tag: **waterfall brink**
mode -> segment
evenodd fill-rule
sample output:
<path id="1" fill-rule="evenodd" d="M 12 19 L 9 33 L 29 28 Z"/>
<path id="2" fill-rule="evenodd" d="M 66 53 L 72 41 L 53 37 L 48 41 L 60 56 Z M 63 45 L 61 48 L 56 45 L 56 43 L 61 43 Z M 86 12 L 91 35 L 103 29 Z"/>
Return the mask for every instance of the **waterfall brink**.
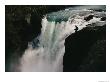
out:
<path id="1" fill-rule="evenodd" d="M 28 48 L 25 51 L 21 59 L 21 63 L 20 70 L 23 72 L 59 72 L 63 71 L 63 58 L 65 51 L 65 44 L 64 46 L 65 40 L 66 38 L 73 33 L 75 33 L 76 26 L 77 27 L 78 27 L 77 31 L 78 31 L 86 27 L 89 25 L 96 24 L 94 25 L 98 26 L 102 25 L 101 26 L 105 24 L 105 21 L 101 21 L 101 16 L 98 15 L 100 14 L 105 16 L 105 12 L 101 12 L 89 10 L 72 10 L 67 9 L 63 11 L 59 11 L 56 15 L 56 13 L 52 13 L 45 16 L 42 20 L 42 25 L 41 34 L 33 41 L 28 44 Z M 85 20 L 86 16 L 87 17 L 91 15 L 94 17 L 89 20 Z M 95 18 L 95 13 L 98 16 L 96 17 Z"/>

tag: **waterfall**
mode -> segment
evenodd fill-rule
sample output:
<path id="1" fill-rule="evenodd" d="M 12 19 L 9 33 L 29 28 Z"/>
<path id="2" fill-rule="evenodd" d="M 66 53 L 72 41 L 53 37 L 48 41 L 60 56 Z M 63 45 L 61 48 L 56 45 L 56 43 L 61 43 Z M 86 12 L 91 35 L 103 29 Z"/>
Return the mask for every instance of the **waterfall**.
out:
<path id="1" fill-rule="evenodd" d="M 62 72 L 63 70 L 63 58 L 65 51 L 65 44 L 64 46 L 65 40 L 66 38 L 73 33 L 75 33 L 76 26 L 78 28 L 77 31 L 81 30 L 89 25 L 95 24 L 95 26 L 101 26 L 105 24 L 105 21 L 101 21 L 102 14 L 104 16 L 105 16 L 105 12 L 101 12 L 92 10 L 85 9 L 77 10 L 73 10 L 70 8 L 71 9 L 66 9 L 62 11 L 55 12 L 45 15 L 46 16 L 42 19 L 42 23 L 41 34 L 31 42 L 28 44 L 28 48 L 25 51 L 20 61 L 21 64 L 20 69 L 23 72 Z M 85 18 L 90 17 L 88 16 L 93 15 L 93 17 L 89 20 L 85 20 Z"/>

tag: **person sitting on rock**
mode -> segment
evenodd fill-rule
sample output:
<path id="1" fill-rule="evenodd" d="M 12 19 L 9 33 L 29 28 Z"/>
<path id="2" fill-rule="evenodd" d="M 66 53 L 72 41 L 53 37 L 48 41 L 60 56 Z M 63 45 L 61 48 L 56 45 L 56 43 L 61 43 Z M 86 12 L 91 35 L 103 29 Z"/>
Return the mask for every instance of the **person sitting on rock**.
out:
<path id="1" fill-rule="evenodd" d="M 78 27 L 75 25 L 76 28 L 73 30 L 75 30 L 75 34 L 78 30 Z"/>

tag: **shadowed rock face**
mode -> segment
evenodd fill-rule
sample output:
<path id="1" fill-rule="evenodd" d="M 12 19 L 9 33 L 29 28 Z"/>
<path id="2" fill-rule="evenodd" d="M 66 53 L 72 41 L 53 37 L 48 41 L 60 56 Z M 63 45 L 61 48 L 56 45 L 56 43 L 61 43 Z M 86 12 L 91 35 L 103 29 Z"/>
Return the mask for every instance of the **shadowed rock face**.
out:
<path id="1" fill-rule="evenodd" d="M 74 72 L 78 71 L 82 72 L 87 71 L 96 72 L 100 71 L 101 73 L 101 71 L 105 72 L 106 70 L 106 26 L 101 26 L 103 27 L 95 27 L 93 29 L 89 29 L 89 27 L 82 30 L 76 33 L 69 36 L 66 40 L 65 45 L 66 49 L 65 49 L 66 51 L 64 57 L 64 72 L 70 71 L 70 72 L 74 71 Z M 95 28 L 96 28 L 98 29 L 96 30 Z"/>

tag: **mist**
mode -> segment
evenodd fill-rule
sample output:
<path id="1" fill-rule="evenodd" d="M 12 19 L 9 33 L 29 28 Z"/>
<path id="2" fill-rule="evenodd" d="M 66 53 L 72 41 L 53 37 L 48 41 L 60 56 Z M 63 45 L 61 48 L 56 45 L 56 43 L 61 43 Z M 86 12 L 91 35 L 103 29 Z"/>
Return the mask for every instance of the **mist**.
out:
<path id="1" fill-rule="evenodd" d="M 94 22 L 95 26 L 103 26 L 105 23 L 105 21 L 101 21 L 101 17 L 99 15 L 103 15 L 106 13 L 104 12 L 97 12 L 90 10 L 82 9 L 84 10 L 70 10 L 66 9 L 66 10 L 52 13 L 48 14 L 42 19 L 42 23 L 41 34 L 33 41 L 28 44 L 28 47 L 25 51 L 21 59 L 20 60 L 20 71 L 23 72 L 62 72 L 63 70 L 63 58 L 65 51 L 65 39 L 70 35 L 77 32 L 78 31 L 82 30 L 82 29 L 87 27 L 87 25 L 91 25 L 91 27 Z M 89 20 L 85 20 L 86 16 L 87 17 L 91 15 L 94 17 Z M 100 17 L 96 17 L 95 14 L 99 14 L 97 15 Z M 61 19 L 64 21 L 59 21 L 59 19 Z M 78 28 L 79 29 L 75 30 L 77 26 Z M 79 14 L 82 13 L 84 14 Z M 67 21 L 64 20 L 66 19 Z M 61 13 L 59 12 L 63 12 Z M 72 13 L 69 13 L 70 12 Z M 63 17 L 62 15 L 63 14 Z M 53 17 L 55 18 L 52 18 Z"/>

